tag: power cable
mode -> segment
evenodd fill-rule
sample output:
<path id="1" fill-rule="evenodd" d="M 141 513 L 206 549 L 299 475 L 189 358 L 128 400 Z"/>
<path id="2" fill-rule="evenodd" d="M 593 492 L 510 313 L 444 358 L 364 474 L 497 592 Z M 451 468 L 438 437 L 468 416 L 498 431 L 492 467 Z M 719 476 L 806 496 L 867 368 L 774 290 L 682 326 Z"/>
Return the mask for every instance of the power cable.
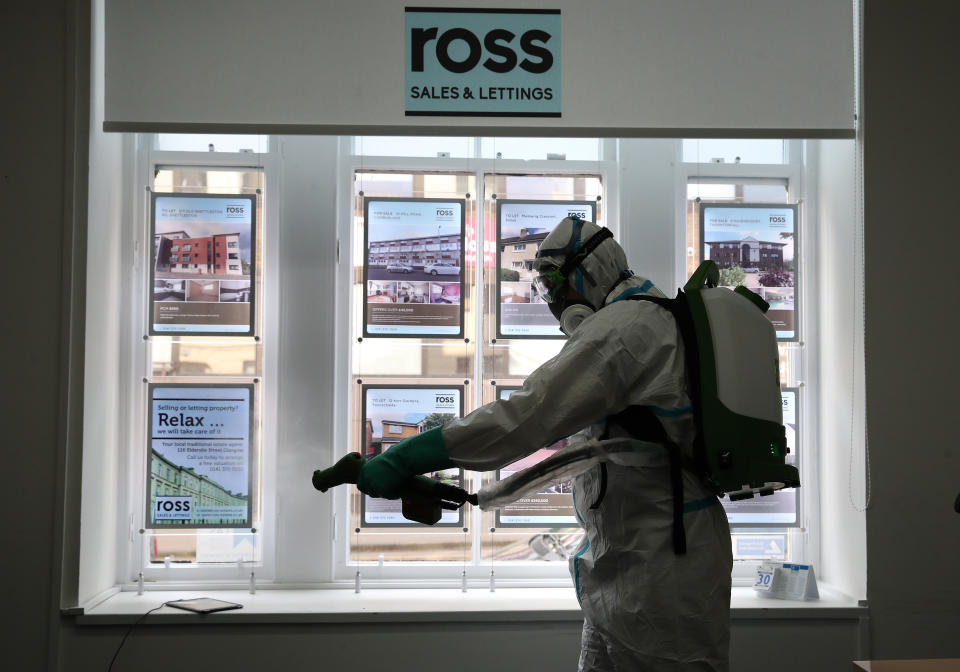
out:
<path id="1" fill-rule="evenodd" d="M 124 644 L 134 627 L 141 623 L 148 615 L 168 605 L 166 601 L 157 607 L 148 611 L 141 616 L 128 628 L 114 654 L 108 667 L 107 672 L 111 672 L 114 664 Z"/>

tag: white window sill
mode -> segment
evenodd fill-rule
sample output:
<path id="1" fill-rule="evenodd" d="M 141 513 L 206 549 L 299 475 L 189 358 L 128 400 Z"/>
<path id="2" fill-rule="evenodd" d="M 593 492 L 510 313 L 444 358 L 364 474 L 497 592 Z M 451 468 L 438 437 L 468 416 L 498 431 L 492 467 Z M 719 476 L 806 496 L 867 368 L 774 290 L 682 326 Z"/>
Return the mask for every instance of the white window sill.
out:
<path id="1" fill-rule="evenodd" d="M 149 591 L 140 596 L 135 592 L 118 592 L 95 605 L 75 612 L 78 624 L 91 625 L 128 624 L 166 601 L 204 596 L 243 604 L 242 609 L 202 615 L 165 606 L 152 614 L 143 622 L 157 624 L 186 623 L 358 623 L 556 621 L 581 621 L 582 613 L 571 588 L 505 588 L 495 591 L 472 589 L 465 593 L 457 589 L 368 589 L 358 594 L 347 589 L 319 589 L 309 590 L 263 589 L 252 595 L 248 591 L 232 590 Z M 855 619 L 866 615 L 868 608 L 840 592 L 820 585 L 821 599 L 814 601 L 791 601 L 767 598 L 746 587 L 734 587 L 730 610 L 734 619 Z"/>

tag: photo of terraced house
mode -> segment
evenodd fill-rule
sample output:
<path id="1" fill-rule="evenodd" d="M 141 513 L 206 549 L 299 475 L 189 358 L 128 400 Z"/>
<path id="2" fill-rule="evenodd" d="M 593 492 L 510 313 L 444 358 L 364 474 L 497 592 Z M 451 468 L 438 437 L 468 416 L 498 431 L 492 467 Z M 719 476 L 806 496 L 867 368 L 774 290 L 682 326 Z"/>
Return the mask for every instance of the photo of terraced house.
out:
<path id="1" fill-rule="evenodd" d="M 155 502 L 155 497 L 190 497 L 195 511 L 200 512 L 204 509 L 246 511 L 248 506 L 248 496 L 244 493 L 234 492 L 209 476 L 199 473 L 192 468 L 178 464 L 151 448 L 150 487 L 150 503 Z M 226 525 L 246 525 L 250 522 L 243 516 L 233 518 L 220 516 L 206 517 L 202 514 L 188 520 L 166 520 L 161 522 L 165 526 Z"/>
<path id="2" fill-rule="evenodd" d="M 500 269 L 517 272 L 517 281 L 532 282 L 534 278 L 533 263 L 538 249 L 551 230 L 544 227 L 537 228 L 520 228 L 519 235 L 502 238 L 500 242 Z"/>

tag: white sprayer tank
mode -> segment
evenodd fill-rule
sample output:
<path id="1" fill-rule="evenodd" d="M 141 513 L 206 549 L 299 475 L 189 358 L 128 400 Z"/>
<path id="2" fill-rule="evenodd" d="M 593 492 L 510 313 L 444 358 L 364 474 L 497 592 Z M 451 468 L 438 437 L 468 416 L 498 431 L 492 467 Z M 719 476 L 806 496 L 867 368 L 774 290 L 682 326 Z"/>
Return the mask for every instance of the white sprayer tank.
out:
<path id="1" fill-rule="evenodd" d="M 719 287 L 701 290 L 710 326 L 716 363 L 719 400 L 730 410 L 736 413 L 782 424 L 782 404 L 779 383 L 779 355 L 774 327 L 767 317 L 748 299 L 726 288 Z M 769 367 L 756 367 L 756 361 L 769 362 Z"/>

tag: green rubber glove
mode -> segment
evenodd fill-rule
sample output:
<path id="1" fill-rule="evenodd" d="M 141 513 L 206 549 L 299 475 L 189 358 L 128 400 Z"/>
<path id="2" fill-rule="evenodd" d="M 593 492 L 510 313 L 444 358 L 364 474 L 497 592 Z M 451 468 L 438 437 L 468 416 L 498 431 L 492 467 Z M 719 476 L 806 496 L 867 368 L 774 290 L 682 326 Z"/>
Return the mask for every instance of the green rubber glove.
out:
<path id="1" fill-rule="evenodd" d="M 442 427 L 437 427 L 404 440 L 368 461 L 363 466 L 357 480 L 357 486 L 363 493 L 378 498 L 397 499 L 402 486 L 415 475 L 450 468 L 455 466 L 448 456 L 442 436 Z"/>

